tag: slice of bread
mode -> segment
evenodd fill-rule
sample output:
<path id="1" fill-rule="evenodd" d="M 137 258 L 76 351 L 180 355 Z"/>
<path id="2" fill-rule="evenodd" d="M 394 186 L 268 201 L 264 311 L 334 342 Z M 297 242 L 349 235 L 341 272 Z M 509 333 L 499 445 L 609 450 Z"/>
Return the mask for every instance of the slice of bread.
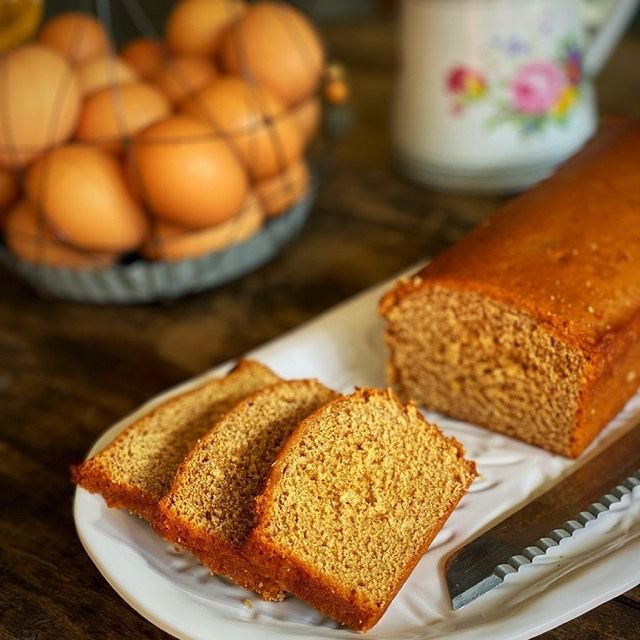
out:
<path id="1" fill-rule="evenodd" d="M 243 587 L 255 591 L 268 600 L 280 600 L 284 595 L 278 584 L 266 578 L 249 563 L 239 550 L 255 523 L 254 500 L 262 490 L 272 464 L 284 441 L 301 421 L 324 404 L 337 397 L 336 393 L 314 380 L 297 380 L 273 384 L 242 401 L 220 419 L 206 435 L 202 437 L 180 466 L 170 490 L 160 503 L 152 526 L 159 534 L 189 550 L 216 573 L 229 577 Z"/>
<path id="2" fill-rule="evenodd" d="M 427 422 L 413 405 L 403 406 L 391 391 L 363 389 L 328 404 L 301 423 L 282 449 L 270 473 L 264 492 L 256 499 L 257 523 L 247 538 L 243 550 L 247 558 L 285 589 L 329 616 L 356 630 L 367 630 L 377 622 L 476 476 L 475 464 L 464 459 L 461 445 L 454 439 L 445 437 L 437 427 Z"/>
<path id="3" fill-rule="evenodd" d="M 72 469 L 72 480 L 89 491 L 101 494 L 110 507 L 123 508 L 150 521 L 153 517 L 158 502 L 168 489 L 180 463 L 200 436 L 207 432 L 215 420 L 248 395 L 281 379 L 268 368 L 258 362 L 243 360 L 225 377 L 214 379 L 193 390 L 186 392 L 167 401 L 129 426 L 104 449 L 91 458 Z"/>

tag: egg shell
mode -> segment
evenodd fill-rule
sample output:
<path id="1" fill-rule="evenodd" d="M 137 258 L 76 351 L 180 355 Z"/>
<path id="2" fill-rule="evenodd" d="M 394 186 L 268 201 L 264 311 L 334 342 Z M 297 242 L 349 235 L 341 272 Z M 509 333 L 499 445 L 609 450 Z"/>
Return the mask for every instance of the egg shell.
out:
<path id="1" fill-rule="evenodd" d="M 24 166 L 48 147 L 65 141 L 75 128 L 81 104 L 79 87 L 74 71 L 60 54 L 42 45 L 25 45 L 0 58 L 0 85 L 2 92 L 0 103 L 0 166 L 8 168 L 19 168 Z"/>
<path id="2" fill-rule="evenodd" d="M 45 23 L 38 37 L 38 41 L 56 50 L 74 65 L 86 61 L 95 56 L 108 53 L 110 49 L 110 41 L 106 30 L 100 21 L 90 14 L 79 12 L 65 12 L 52 18 Z"/>
<path id="3" fill-rule="evenodd" d="M 247 185 L 246 173 L 236 156 L 225 141 L 218 136 L 213 135 L 210 127 L 187 115 L 174 115 L 148 128 L 135 138 L 129 157 L 131 175 L 142 197 L 152 212 L 165 221 L 192 228 L 200 228 L 223 222 L 238 212 L 246 195 Z"/>
<path id="4" fill-rule="evenodd" d="M 228 72 L 250 74 L 253 79 L 269 88 L 288 106 L 296 105 L 312 95 L 318 86 L 324 67 L 324 53 L 321 41 L 312 24 L 301 12 L 287 4 L 275 2 L 257 2 L 249 7 L 243 16 L 226 30 L 221 47 L 221 61 L 224 70 Z"/>
<path id="5" fill-rule="evenodd" d="M 151 83 L 137 83 L 121 86 L 106 87 L 93 94 L 85 102 L 79 120 L 75 136 L 81 141 L 104 145 L 113 150 L 120 150 L 122 140 L 128 139 L 146 127 L 168 116 L 171 111 L 170 103 L 164 94 Z"/>
<path id="6" fill-rule="evenodd" d="M 99 253 L 82 251 L 57 240 L 42 218 L 28 200 L 24 199 L 9 211 L 6 222 L 5 237 L 7 245 L 12 252 L 19 258 L 30 263 L 61 267 L 76 268 L 104 268 L 114 263 L 118 259 L 118 254 L 108 253 Z"/>
<path id="7" fill-rule="evenodd" d="M 76 72 L 82 93 L 86 96 L 94 92 L 107 87 L 132 83 L 138 81 L 138 74 L 132 67 L 122 60 L 115 56 L 109 55 L 100 55 L 80 64 L 76 68 Z"/>
<path id="8" fill-rule="evenodd" d="M 301 155 L 305 143 L 298 126 L 282 102 L 269 91 L 253 83 L 248 83 L 239 76 L 225 76 L 215 81 L 207 87 L 182 103 L 182 110 L 211 124 L 214 129 L 224 134 L 247 166 L 252 177 L 258 179 L 274 175 L 289 165 Z"/>
<path id="9" fill-rule="evenodd" d="M 6 52 L 32 39 L 40 26 L 45 4 L 42 0 L 3 0 L 0 4 L 0 53 Z"/>
<path id="10" fill-rule="evenodd" d="M 152 38 L 139 37 L 128 42 L 122 49 L 120 55 L 123 60 L 136 70 L 140 77 L 146 79 L 151 78 L 157 74 L 164 65 L 167 55 L 165 44 L 160 39 Z"/>
<path id="11" fill-rule="evenodd" d="M 216 68 L 210 59 L 200 56 L 188 56 L 175 56 L 167 61 L 154 78 L 154 81 L 167 96 L 172 103 L 176 104 L 189 95 L 201 89 L 213 81 L 217 74 Z"/>
<path id="12" fill-rule="evenodd" d="M 10 206 L 16 201 L 19 195 L 19 189 L 17 177 L 13 171 L 4 169 L 0 169 L 0 227 L 2 227 Z"/>
<path id="13" fill-rule="evenodd" d="M 310 177 L 306 161 L 300 160 L 289 167 L 283 172 L 275 176 L 260 181 L 255 184 L 254 189 L 267 217 L 279 216 L 304 196 L 310 186 Z"/>
<path id="14" fill-rule="evenodd" d="M 260 229 L 264 220 L 264 213 L 259 201 L 252 195 L 247 197 L 240 211 L 228 220 L 219 224 L 200 230 L 195 230 L 160 221 L 155 226 L 150 238 L 142 249 L 143 255 L 152 260 L 165 260 L 172 261 L 197 257 L 216 251 L 221 251 L 231 246 L 244 242 L 256 234 Z"/>
<path id="15" fill-rule="evenodd" d="M 63 146 L 50 151 L 35 162 L 29 169 L 26 176 L 26 192 L 32 204 L 42 211 L 57 237 L 80 248 L 98 251 L 125 252 L 139 247 L 147 235 L 148 223 L 143 209 L 127 188 L 121 165 L 111 153 L 92 146 L 77 143 Z"/>
<path id="16" fill-rule="evenodd" d="M 171 50 L 179 54 L 210 56 L 214 55 L 218 49 L 222 35 L 226 26 L 242 15 L 246 8 L 245 3 L 235 0 L 190 0 L 175 4 L 168 18 L 166 28 L 166 39 Z"/>
<path id="17" fill-rule="evenodd" d="M 292 109 L 292 116 L 301 133 L 306 144 L 314 137 L 318 130 L 322 116 L 322 108 L 320 98 L 312 97 Z"/>
<path id="18" fill-rule="evenodd" d="M 330 79 L 324 88 L 324 94 L 327 100 L 330 104 L 337 105 L 344 104 L 349 99 L 350 95 L 349 88 L 345 80 L 340 78 L 335 79 Z"/>

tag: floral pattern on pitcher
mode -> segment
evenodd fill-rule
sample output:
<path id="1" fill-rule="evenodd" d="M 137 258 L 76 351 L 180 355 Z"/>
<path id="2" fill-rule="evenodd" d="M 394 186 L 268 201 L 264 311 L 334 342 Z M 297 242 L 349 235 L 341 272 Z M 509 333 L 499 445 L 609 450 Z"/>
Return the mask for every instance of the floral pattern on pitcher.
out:
<path id="1" fill-rule="evenodd" d="M 462 65 L 454 66 L 448 73 L 446 79 L 446 89 L 451 98 L 451 113 L 457 116 L 463 116 L 466 110 L 478 104 L 489 104 L 493 112 L 487 119 L 486 124 L 491 127 L 508 124 L 518 127 L 522 134 L 527 135 L 540 131 L 551 123 L 561 124 L 566 122 L 572 109 L 579 99 L 583 77 L 583 52 L 574 39 L 567 39 L 562 43 L 557 57 L 552 59 L 532 56 L 528 46 L 511 38 L 501 50 L 509 63 L 508 70 L 491 68 L 484 69 Z"/>
<path id="2" fill-rule="evenodd" d="M 473 102 L 481 99 L 485 97 L 487 89 L 487 84 L 484 75 L 478 70 L 468 68 L 461 66 L 457 66 L 449 74 L 447 80 L 447 87 L 448 91 L 456 96 L 456 98 L 452 108 L 454 113 L 461 114 L 466 106 Z"/>

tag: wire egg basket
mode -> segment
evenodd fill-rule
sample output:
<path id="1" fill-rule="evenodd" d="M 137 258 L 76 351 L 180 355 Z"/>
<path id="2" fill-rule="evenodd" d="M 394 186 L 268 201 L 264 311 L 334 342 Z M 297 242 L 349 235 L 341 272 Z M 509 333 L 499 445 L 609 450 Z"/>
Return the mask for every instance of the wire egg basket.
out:
<path id="1" fill-rule="evenodd" d="M 45 295 L 91 303 L 133 303 L 173 299 L 227 282 L 265 264 L 299 233 L 308 216 L 318 184 L 310 147 L 319 129 L 323 110 L 320 95 L 328 77 L 323 47 L 310 21 L 289 4 L 269 2 L 246 3 L 239 0 L 180 0 L 171 6 L 163 31 L 137 0 L 96 0 L 72 11 L 63 11 L 44 23 L 35 39 L 3 53 L 0 62 L 0 221 L 4 220 L 0 260 Z M 123 43 L 118 18 L 124 16 L 133 27 L 136 37 Z"/>

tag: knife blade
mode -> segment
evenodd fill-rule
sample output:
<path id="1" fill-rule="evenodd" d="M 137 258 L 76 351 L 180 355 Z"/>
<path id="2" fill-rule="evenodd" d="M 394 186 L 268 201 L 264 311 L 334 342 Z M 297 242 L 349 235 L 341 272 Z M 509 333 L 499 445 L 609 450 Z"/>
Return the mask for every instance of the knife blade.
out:
<path id="1" fill-rule="evenodd" d="M 453 610 L 458 609 L 502 583 L 507 575 L 518 571 L 521 566 L 531 563 L 535 557 L 542 555 L 604 512 L 640 484 L 640 426 L 635 426 L 593 458 L 589 459 L 575 471 L 538 497 L 449 556 L 445 565 L 445 575 Z"/>

